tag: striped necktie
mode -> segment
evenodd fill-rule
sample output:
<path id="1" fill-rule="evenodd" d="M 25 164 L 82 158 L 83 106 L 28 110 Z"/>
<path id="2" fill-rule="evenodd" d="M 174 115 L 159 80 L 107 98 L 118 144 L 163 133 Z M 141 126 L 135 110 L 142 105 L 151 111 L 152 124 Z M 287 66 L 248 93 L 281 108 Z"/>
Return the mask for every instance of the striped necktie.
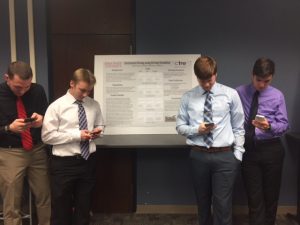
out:
<path id="1" fill-rule="evenodd" d="M 81 130 L 87 130 L 88 128 L 87 120 L 85 110 L 82 104 L 82 102 L 77 100 L 75 103 L 78 104 L 78 110 L 79 128 Z M 84 159 L 87 160 L 90 154 L 89 149 L 89 141 L 81 141 L 80 144 L 81 154 Z"/>
<path id="2" fill-rule="evenodd" d="M 31 151 L 33 147 L 33 142 L 32 137 L 30 132 L 30 128 L 28 128 L 22 132 L 21 133 L 21 139 L 23 148 L 27 151 Z M 16 103 L 18 115 L 18 118 L 24 119 L 27 118 L 27 114 L 22 100 L 21 97 L 17 97 L 17 101 Z"/>
<path id="3" fill-rule="evenodd" d="M 204 105 L 204 122 L 211 123 L 213 123 L 212 116 L 212 99 L 211 92 L 209 91 L 208 91 L 204 93 L 206 93 L 206 99 Z M 204 141 L 207 148 L 211 147 L 211 146 L 213 142 L 213 136 L 212 132 L 208 132 L 210 133 L 204 135 Z"/>

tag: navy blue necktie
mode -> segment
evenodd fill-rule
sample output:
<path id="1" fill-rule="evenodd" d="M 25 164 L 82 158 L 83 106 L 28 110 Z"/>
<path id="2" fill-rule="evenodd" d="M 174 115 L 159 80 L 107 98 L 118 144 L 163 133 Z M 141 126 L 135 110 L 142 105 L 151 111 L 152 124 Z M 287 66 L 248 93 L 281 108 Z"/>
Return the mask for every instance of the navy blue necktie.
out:
<path id="1" fill-rule="evenodd" d="M 255 128 L 253 124 L 252 123 L 252 119 L 253 121 L 257 113 L 258 109 L 258 101 L 259 91 L 256 91 L 253 96 L 252 99 L 251 106 L 249 110 L 249 114 L 247 123 L 245 129 L 246 132 L 245 137 L 245 145 L 250 148 L 254 147 L 253 146 L 255 133 Z"/>
<path id="2" fill-rule="evenodd" d="M 213 123 L 212 116 L 212 99 L 211 92 L 207 91 L 206 94 L 206 99 L 204 105 L 204 122 L 209 123 Z M 212 132 L 208 132 L 210 133 L 204 135 L 204 141 L 205 143 L 207 148 L 211 147 L 211 146 L 213 143 L 213 136 Z"/>
<path id="3" fill-rule="evenodd" d="M 82 102 L 81 102 L 77 100 L 75 103 L 78 104 L 78 110 L 79 128 L 81 130 L 87 130 L 88 128 L 87 120 L 85 111 L 83 105 L 82 107 Z M 87 160 L 90 154 L 89 151 L 89 141 L 81 141 L 80 143 L 81 153 L 82 157 Z"/>
<path id="4" fill-rule="evenodd" d="M 257 113 L 258 109 L 258 99 L 259 93 L 260 92 L 256 91 L 253 96 L 251 105 L 249 113 L 248 124 L 246 125 L 248 125 L 247 129 L 249 136 L 251 136 L 253 138 L 255 134 L 255 128 L 253 124 L 252 123 L 252 119 L 253 121 Z"/>

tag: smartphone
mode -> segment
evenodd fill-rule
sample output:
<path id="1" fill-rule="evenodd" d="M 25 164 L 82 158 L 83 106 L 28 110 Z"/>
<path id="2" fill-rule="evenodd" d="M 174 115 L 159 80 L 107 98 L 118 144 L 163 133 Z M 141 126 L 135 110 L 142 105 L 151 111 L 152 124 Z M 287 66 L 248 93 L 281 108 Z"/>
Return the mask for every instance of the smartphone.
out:
<path id="1" fill-rule="evenodd" d="M 90 133 L 91 135 L 98 134 L 102 131 L 96 131 L 98 132 L 92 131 L 90 131 Z"/>
<path id="2" fill-rule="evenodd" d="M 214 123 L 205 123 L 205 127 L 213 127 L 214 125 Z"/>
<path id="3" fill-rule="evenodd" d="M 33 122 L 38 118 L 25 118 L 24 121 L 26 123 Z"/>
<path id="4" fill-rule="evenodd" d="M 263 122 L 265 119 L 266 118 L 262 115 L 256 115 L 255 118 L 255 120 L 259 122 Z"/>

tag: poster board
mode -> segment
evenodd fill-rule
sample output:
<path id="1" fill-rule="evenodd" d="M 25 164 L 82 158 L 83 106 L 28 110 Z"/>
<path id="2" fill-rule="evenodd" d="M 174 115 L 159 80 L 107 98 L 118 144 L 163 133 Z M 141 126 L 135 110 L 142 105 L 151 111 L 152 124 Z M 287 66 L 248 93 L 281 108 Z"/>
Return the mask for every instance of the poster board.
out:
<path id="1" fill-rule="evenodd" d="M 94 72 L 97 80 L 94 90 L 94 97 L 100 104 L 106 125 L 105 132 L 106 135 L 132 134 L 176 134 L 176 116 L 178 112 L 179 105 L 182 94 L 198 84 L 198 83 L 193 71 L 193 67 L 195 60 L 201 55 L 95 55 L 95 68 Z"/>

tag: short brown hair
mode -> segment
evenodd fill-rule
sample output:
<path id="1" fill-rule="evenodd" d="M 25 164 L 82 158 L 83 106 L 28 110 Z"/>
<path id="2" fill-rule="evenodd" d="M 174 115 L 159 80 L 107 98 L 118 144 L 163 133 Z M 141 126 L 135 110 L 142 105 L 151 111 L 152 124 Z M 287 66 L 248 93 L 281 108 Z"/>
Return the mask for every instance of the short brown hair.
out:
<path id="1" fill-rule="evenodd" d="M 257 59 L 253 67 L 253 72 L 252 70 L 253 75 L 255 75 L 262 78 L 265 78 L 271 75 L 274 75 L 275 71 L 275 66 L 274 62 L 270 59 L 268 58 L 262 57 L 258 59 Z"/>
<path id="2" fill-rule="evenodd" d="M 211 78 L 211 77 L 217 73 L 217 65 L 216 61 L 212 58 L 208 56 L 201 56 L 195 61 L 194 68 L 194 72 L 198 79 L 202 80 L 206 80 Z"/>
<path id="3" fill-rule="evenodd" d="M 8 65 L 7 73 L 10 79 L 13 79 L 15 75 L 17 75 L 23 80 L 27 80 L 31 78 L 32 78 L 33 74 L 30 65 L 22 61 L 17 61 L 10 63 L 9 67 Z"/>
<path id="4" fill-rule="evenodd" d="M 90 70 L 82 68 L 78 68 L 80 69 L 75 70 L 73 74 L 72 81 L 74 81 L 75 84 L 79 82 L 79 81 L 83 81 L 89 84 L 90 85 L 94 86 L 96 82 L 96 79 L 94 75 Z"/>

